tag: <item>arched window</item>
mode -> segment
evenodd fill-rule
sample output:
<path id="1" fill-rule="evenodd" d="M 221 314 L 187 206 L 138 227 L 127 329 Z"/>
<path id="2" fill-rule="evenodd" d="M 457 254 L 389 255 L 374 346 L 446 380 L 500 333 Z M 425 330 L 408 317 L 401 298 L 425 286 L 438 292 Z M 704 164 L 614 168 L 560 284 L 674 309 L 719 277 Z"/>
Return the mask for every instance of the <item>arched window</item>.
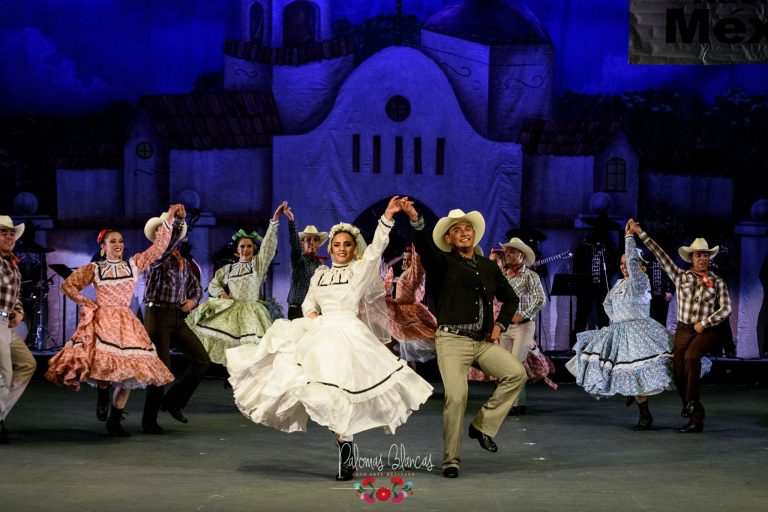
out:
<path id="1" fill-rule="evenodd" d="M 626 163 L 624 159 L 620 158 L 610 158 L 606 164 L 605 185 L 605 191 L 626 191 Z"/>
<path id="2" fill-rule="evenodd" d="M 319 27 L 319 9 L 315 3 L 303 0 L 298 0 L 287 5 L 283 13 L 283 47 L 292 47 L 304 45 L 314 42 L 318 39 Z"/>
<path id="3" fill-rule="evenodd" d="M 263 44 L 264 30 L 264 10 L 262 5 L 255 1 L 251 6 L 249 12 L 249 30 L 250 42 L 259 44 L 259 45 Z"/>

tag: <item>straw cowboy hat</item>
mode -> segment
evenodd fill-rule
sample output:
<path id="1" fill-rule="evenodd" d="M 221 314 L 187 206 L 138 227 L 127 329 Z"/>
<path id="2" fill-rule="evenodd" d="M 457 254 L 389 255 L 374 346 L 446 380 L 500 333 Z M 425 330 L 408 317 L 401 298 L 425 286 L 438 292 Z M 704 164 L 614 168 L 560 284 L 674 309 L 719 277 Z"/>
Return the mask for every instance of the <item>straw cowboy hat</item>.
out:
<path id="1" fill-rule="evenodd" d="M 15 240 L 17 240 L 21 237 L 24 232 L 25 228 L 25 224 L 24 223 L 14 226 L 12 220 L 9 216 L 3 215 L 0 218 L 0 229 L 11 229 L 15 230 Z"/>
<path id="2" fill-rule="evenodd" d="M 447 217 L 441 218 L 436 224 L 433 230 L 432 236 L 434 242 L 439 249 L 445 252 L 451 252 L 451 246 L 445 241 L 444 236 L 451 227 L 461 221 L 467 221 L 473 226 L 475 234 L 475 246 L 474 251 L 482 256 L 482 251 L 478 245 L 484 234 L 485 228 L 485 221 L 481 213 L 477 211 L 473 211 L 466 213 L 460 209 L 454 209 L 449 212 Z"/>
<path id="3" fill-rule="evenodd" d="M 506 249 L 509 248 L 516 249 L 520 251 L 524 254 L 524 264 L 528 266 L 532 265 L 535 260 L 535 255 L 533 250 L 519 238 L 513 236 L 508 243 L 501 244 L 502 247 Z"/>
<path id="4" fill-rule="evenodd" d="M 145 237 L 149 240 L 154 242 L 157 228 L 165 221 L 167 216 L 167 211 L 158 217 L 155 217 L 148 220 L 144 228 Z M 186 223 L 182 226 L 182 231 L 179 239 L 183 239 L 186 235 L 187 229 Z"/>
<path id="5" fill-rule="evenodd" d="M 695 252 L 708 252 L 711 256 L 715 256 L 719 251 L 719 245 L 709 249 L 707 241 L 703 238 L 696 238 L 690 246 L 682 246 L 678 249 L 678 253 L 683 260 L 687 262 L 691 262 L 690 255 Z"/>
<path id="6" fill-rule="evenodd" d="M 320 240 L 319 246 L 322 246 L 328 238 L 328 232 L 319 232 L 315 225 L 307 225 L 303 231 L 298 232 L 299 241 L 308 236 L 318 236 Z"/>

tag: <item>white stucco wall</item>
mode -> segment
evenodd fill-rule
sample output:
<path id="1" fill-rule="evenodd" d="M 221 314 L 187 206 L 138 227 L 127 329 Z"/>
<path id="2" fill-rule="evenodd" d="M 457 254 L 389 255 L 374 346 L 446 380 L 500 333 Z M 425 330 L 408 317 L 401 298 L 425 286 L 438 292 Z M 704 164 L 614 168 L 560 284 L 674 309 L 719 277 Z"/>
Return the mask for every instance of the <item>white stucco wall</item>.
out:
<path id="1" fill-rule="evenodd" d="M 341 220 L 352 221 L 371 204 L 395 194 L 411 195 L 422 198 L 430 209 L 441 217 L 451 209 L 479 210 L 486 215 L 487 231 L 481 246 L 501 241 L 511 224 L 520 223 L 521 148 L 518 144 L 493 142 L 478 135 L 463 116 L 448 80 L 434 62 L 415 49 L 393 46 L 371 57 L 352 74 L 342 87 L 332 111 L 317 129 L 302 135 L 274 137 L 274 197 L 290 201 L 299 225 L 316 224 L 322 230 Z M 284 303 L 290 269 L 287 250 L 275 258 L 280 265 L 275 269 L 275 299 Z M 391 121 L 385 111 L 386 102 L 394 95 L 402 95 L 410 101 L 411 115 L 402 122 Z M 438 138 L 445 138 L 445 175 L 435 176 L 435 145 Z M 394 174 L 394 139 L 402 135 L 404 143 L 404 170 L 402 174 Z M 372 170 L 372 140 L 375 135 L 382 136 L 381 173 L 375 175 Z M 361 172 L 352 172 L 352 134 L 361 134 Z M 413 137 L 422 138 L 423 174 L 413 172 Z M 281 228 L 281 247 L 287 247 L 287 232 Z M 403 216 L 397 222 L 407 222 Z"/>
<path id="2" fill-rule="evenodd" d="M 176 200 L 184 190 L 196 191 L 200 198 L 200 209 L 218 216 L 236 215 L 241 216 L 260 214 L 270 214 L 274 210 L 272 206 L 271 153 L 269 148 L 196 151 L 188 150 L 172 150 L 170 155 L 169 192 L 171 200 Z"/>
<path id="3" fill-rule="evenodd" d="M 272 71 L 272 90 L 280 115 L 280 119 L 285 133 L 301 133 L 318 126 L 332 108 L 338 91 L 344 81 L 354 70 L 354 55 L 348 55 L 343 57 L 313 62 L 299 66 L 273 66 Z"/>

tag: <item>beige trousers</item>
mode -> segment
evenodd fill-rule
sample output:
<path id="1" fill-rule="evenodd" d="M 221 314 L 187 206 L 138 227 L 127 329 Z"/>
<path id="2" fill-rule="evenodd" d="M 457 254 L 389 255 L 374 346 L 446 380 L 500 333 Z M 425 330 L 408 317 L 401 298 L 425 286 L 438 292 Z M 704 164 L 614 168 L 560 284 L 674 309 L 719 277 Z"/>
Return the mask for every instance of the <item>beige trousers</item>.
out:
<path id="1" fill-rule="evenodd" d="M 5 324 L 0 324 L 0 367 L 6 387 L 0 388 L 0 420 L 5 420 L 9 413 L 28 385 L 36 369 L 36 363 L 34 357 L 21 338 Z"/>
<path id="2" fill-rule="evenodd" d="M 535 321 L 529 321 L 519 324 L 510 324 L 506 331 L 500 335 L 500 345 L 511 353 L 520 363 L 524 363 L 527 357 L 535 332 Z M 519 395 L 513 406 L 524 405 L 527 403 L 526 397 L 525 386 L 523 386 Z"/>
<path id="3" fill-rule="evenodd" d="M 445 390 L 445 401 L 443 415 L 443 439 L 444 445 L 443 468 L 460 466 L 460 450 L 468 393 L 467 375 L 470 366 L 475 362 L 486 373 L 498 379 L 496 390 L 493 394 L 482 406 L 471 423 L 480 431 L 492 437 L 496 435 L 527 379 L 525 371 L 521 363 L 499 345 L 483 341 L 479 341 L 438 330 L 436 334 L 436 346 L 438 363 Z"/>

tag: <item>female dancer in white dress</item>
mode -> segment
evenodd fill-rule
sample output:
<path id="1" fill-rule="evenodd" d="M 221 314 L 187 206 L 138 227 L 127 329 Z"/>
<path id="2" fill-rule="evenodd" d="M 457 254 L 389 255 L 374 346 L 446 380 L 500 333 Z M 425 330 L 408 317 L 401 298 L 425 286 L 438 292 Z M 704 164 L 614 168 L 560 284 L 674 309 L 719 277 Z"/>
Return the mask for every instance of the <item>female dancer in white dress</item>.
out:
<path id="1" fill-rule="evenodd" d="M 225 350 L 247 343 L 257 343 L 268 327 L 273 323 L 265 301 L 259 300 L 260 289 L 276 251 L 279 219 L 288 207 L 287 202 L 282 202 L 275 211 L 257 254 L 255 255 L 255 241 L 256 233 L 247 233 L 241 230 L 232 237 L 237 240 L 238 262 L 226 265 L 218 270 L 208 286 L 209 300 L 202 304 L 191 313 L 185 321 L 198 337 L 214 363 L 225 364 Z"/>
<path id="2" fill-rule="evenodd" d="M 237 406 L 250 420 L 287 432 L 306 431 L 308 417 L 334 432 L 339 446 L 338 480 L 349 480 L 355 476 L 351 442 L 353 434 L 377 427 L 383 427 L 391 434 L 431 395 L 432 387 L 389 351 L 380 338 L 370 328 L 378 330 L 372 317 L 377 317 L 385 332 L 388 321 L 384 300 L 384 291 L 379 272 L 381 255 L 387 244 L 395 213 L 400 211 L 401 199 L 395 195 L 390 201 L 384 214 L 380 219 L 372 243 L 367 249 L 357 227 L 344 223 L 331 227 L 329 250 L 333 263 L 331 267 L 320 266 L 312 277 L 308 293 L 302 305 L 304 317 L 291 321 L 279 319 L 268 329 L 259 345 L 246 345 L 228 350 L 227 364 Z M 369 324 L 360 319 L 361 305 L 366 314 Z"/>

